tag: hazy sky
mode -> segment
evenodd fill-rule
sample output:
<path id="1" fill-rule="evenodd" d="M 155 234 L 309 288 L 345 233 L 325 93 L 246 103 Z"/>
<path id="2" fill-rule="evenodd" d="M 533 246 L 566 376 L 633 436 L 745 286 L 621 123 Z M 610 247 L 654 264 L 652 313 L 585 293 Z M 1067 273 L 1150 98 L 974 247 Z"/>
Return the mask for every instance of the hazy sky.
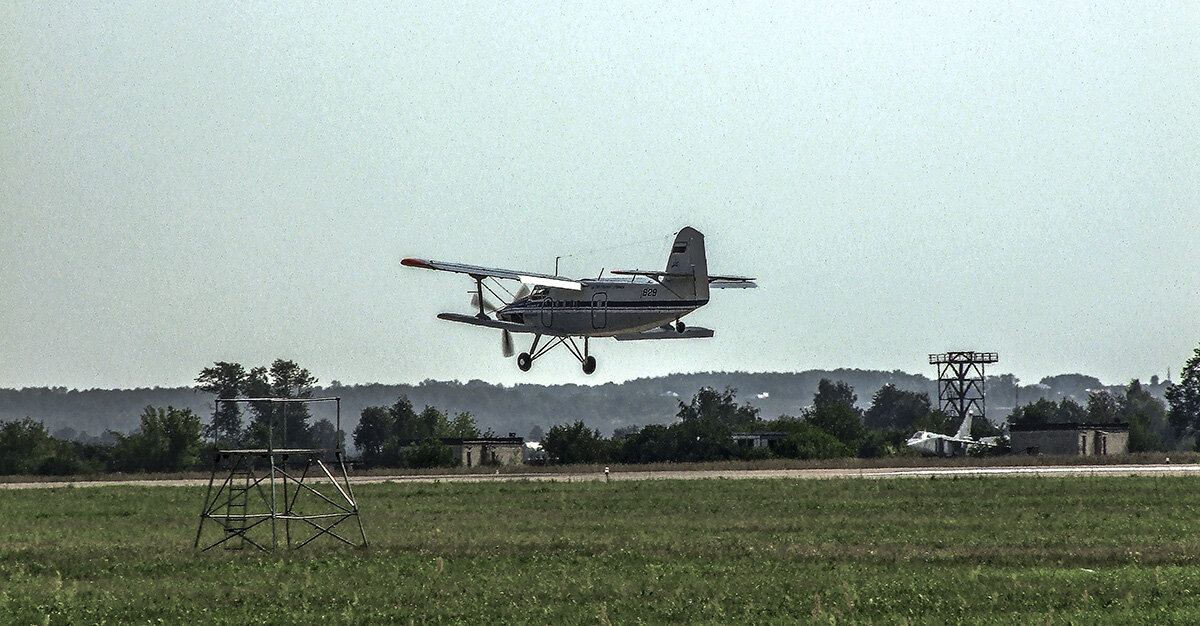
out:
<path id="1" fill-rule="evenodd" d="M 1081 371 L 1111 383 L 1177 372 L 1200 339 L 1200 3 L 1172 3 L 746 3 L 601 3 L 261 5 L 252 3 L 49 3 L 16 1 L 0 7 L 0 386 L 132 387 L 185 385 L 216 359 L 256 365 L 293 358 L 324 382 L 415 382 L 427 378 L 504 382 L 602 382 L 678 371 L 867 368 L 934 374 L 926 355 L 951 349 L 998 351 L 995 373 L 1012 372 L 1029 384 L 1046 375 Z M 706 233 L 710 271 L 758 276 L 760 290 L 723 292 L 685 321 L 717 330 L 710 340 L 591 344 L 600 368 L 591 378 L 561 349 L 524 374 L 500 355 L 498 332 L 435 320 L 439 311 L 469 311 L 469 278 L 400 267 L 400 258 L 414 256 L 549 272 L 560 254 L 564 275 L 594 276 L 603 268 L 661 268 L 673 233 L 687 224 Z"/>

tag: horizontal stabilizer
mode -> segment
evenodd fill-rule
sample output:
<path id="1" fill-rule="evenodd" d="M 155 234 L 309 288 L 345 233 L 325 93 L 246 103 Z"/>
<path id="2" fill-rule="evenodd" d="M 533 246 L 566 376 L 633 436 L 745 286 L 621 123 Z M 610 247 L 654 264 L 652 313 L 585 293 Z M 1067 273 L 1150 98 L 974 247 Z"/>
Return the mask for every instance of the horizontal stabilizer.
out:
<path id="1" fill-rule="evenodd" d="M 734 280 L 723 278 L 710 277 L 709 287 L 718 289 L 723 288 L 733 288 L 738 289 L 753 288 L 757 288 L 757 284 L 750 279 L 740 279 Z"/>
<path id="2" fill-rule="evenodd" d="M 470 315 L 451 313 L 440 313 L 437 317 L 442 320 L 458 322 L 478 326 L 506 330 L 517 333 L 529 333 L 553 336 L 568 336 L 553 329 L 517 323 Z"/>
<path id="3" fill-rule="evenodd" d="M 681 333 L 670 327 L 662 327 L 637 333 L 619 334 L 613 337 L 619 341 L 674 339 L 709 338 L 714 336 L 714 331 L 708 328 L 696 327 L 688 327 Z"/>

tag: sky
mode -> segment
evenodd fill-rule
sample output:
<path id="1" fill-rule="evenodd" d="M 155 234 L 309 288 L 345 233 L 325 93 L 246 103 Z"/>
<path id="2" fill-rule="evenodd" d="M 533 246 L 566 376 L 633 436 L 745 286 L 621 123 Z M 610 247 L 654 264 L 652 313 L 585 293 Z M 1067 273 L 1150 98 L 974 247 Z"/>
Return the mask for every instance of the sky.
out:
<path id="1" fill-rule="evenodd" d="M 293 359 L 324 383 L 412 383 L 427 379 L 519 383 L 600 383 L 675 372 L 865 368 L 936 375 L 927 355 L 948 350 L 995 351 L 1001 359 L 988 373 L 1014 373 L 1027 385 L 1049 375 L 1081 372 L 1111 384 L 1177 373 L 1200 341 L 1200 4 L 1192 2 L 568 3 L 48 3 L 19 0 L 0 7 L 0 342 L 0 387 L 118 388 L 187 385 L 214 360 L 264 366 L 278 358 Z M 600 367 L 588 378 L 562 349 L 537 361 L 529 374 L 501 356 L 498 332 L 435 319 L 443 311 L 470 312 L 470 278 L 400 266 L 410 256 L 542 272 L 584 278 L 614 269 L 663 267 L 674 232 L 689 224 L 705 234 L 710 272 L 756 276 L 758 290 L 724 290 L 684 321 L 716 330 L 712 340 L 591 343 Z"/>

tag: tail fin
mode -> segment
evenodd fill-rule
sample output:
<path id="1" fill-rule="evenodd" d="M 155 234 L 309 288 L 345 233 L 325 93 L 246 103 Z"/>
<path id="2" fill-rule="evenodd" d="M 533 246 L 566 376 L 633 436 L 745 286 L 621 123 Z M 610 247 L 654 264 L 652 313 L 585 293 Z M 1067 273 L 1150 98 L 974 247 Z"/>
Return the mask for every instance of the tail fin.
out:
<path id="1" fill-rule="evenodd" d="M 971 427 L 973 420 L 973 412 L 969 409 L 954 438 L 970 438 Z"/>
<path id="2" fill-rule="evenodd" d="M 668 275 L 664 277 L 663 284 L 681 296 L 694 296 L 696 300 L 709 301 L 708 276 L 703 235 L 698 231 L 690 227 L 684 227 L 676 236 L 665 270 Z"/>

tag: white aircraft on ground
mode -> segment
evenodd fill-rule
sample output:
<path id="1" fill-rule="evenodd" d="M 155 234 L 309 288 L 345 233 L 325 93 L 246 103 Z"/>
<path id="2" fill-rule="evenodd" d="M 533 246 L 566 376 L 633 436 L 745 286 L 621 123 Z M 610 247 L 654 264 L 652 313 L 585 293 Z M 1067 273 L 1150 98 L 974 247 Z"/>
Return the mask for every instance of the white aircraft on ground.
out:
<path id="1" fill-rule="evenodd" d="M 595 372 L 596 359 L 589 355 L 588 339 L 594 337 L 612 337 L 621 341 L 713 337 L 711 329 L 686 326 L 680 319 L 709 302 L 709 288 L 754 288 L 754 278 L 735 276 L 710 276 L 707 270 L 703 234 L 690 227 L 686 227 L 677 234 L 664 271 L 616 270 L 610 273 L 623 277 L 572 280 L 557 276 L 414 258 L 403 259 L 402 265 L 466 274 L 476 281 L 473 303 L 479 310 L 475 315 L 440 313 L 440 319 L 502 330 L 502 345 L 505 358 L 513 355 L 511 332 L 534 334 L 531 348 L 517 357 L 517 366 L 527 372 L 534 361 L 559 345 L 565 345 L 580 363 L 585 374 Z M 510 292 L 498 280 L 520 281 L 521 286 L 516 293 Z M 488 304 L 484 289 L 493 296 L 508 303 L 498 307 Z M 575 340 L 576 336 L 584 339 L 581 351 Z M 493 284 L 509 297 L 504 297 L 493 288 Z M 540 347 L 543 336 L 551 337 Z"/>
<path id="2" fill-rule="evenodd" d="M 922 430 L 917 432 L 906 441 L 907 447 L 928 456 L 953 456 L 966 454 L 976 449 L 981 450 L 999 445 L 1000 437 L 985 437 L 975 441 L 970 436 L 971 427 L 973 419 L 973 412 L 969 410 L 955 435 L 951 436 Z"/>

